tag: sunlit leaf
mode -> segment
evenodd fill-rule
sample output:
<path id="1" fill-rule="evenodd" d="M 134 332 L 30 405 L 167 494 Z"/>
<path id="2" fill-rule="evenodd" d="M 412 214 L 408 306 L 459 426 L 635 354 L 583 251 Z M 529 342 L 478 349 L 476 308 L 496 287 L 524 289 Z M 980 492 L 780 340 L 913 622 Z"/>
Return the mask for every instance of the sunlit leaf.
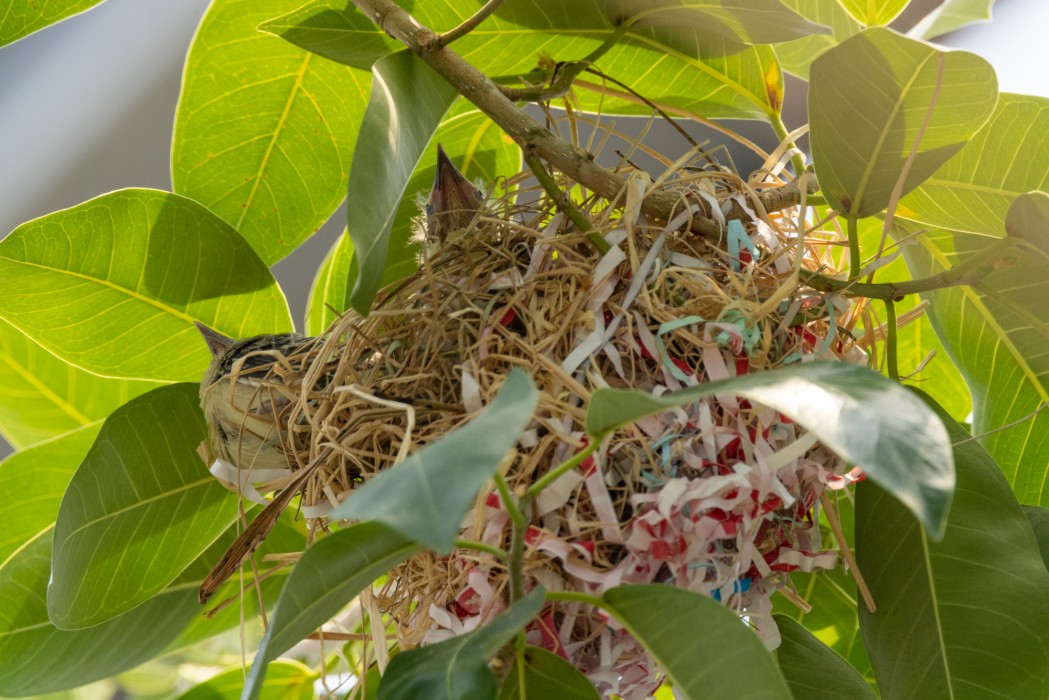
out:
<path id="1" fill-rule="evenodd" d="M 444 116 L 459 93 L 438 76 L 419 58 L 405 50 L 379 60 L 373 68 L 373 89 L 361 127 L 359 147 L 355 150 L 349 178 L 349 217 L 347 230 L 352 240 L 358 273 L 350 298 L 353 306 L 360 314 L 367 314 L 380 286 L 385 269 L 390 234 L 398 206 L 423 153 Z"/>
<path id="2" fill-rule="evenodd" d="M 307 335 L 316 336 L 324 332 L 338 316 L 342 312 L 349 308 L 348 289 L 353 246 L 349 236 L 344 232 L 328 252 L 317 271 L 312 284 L 307 304 L 305 326 Z"/>
<path id="3" fill-rule="evenodd" d="M 960 426 L 941 412 L 954 445 L 958 482 L 943 541 L 932 543 L 914 518 L 875 483 L 862 483 L 857 490 L 856 546 L 858 562 L 879 609 L 873 615 L 861 606 L 860 619 L 863 637 L 883 698 L 971 697 L 992 689 L 998 697 L 1046 697 L 1049 693 L 1049 608 L 1032 602 L 1049 599 L 1049 577 L 1027 519 L 990 455 Z"/>
<path id="4" fill-rule="evenodd" d="M 62 501 L 55 530 L 53 563 L 54 575 L 48 590 L 48 610 L 52 623 L 63 629 L 76 629 L 98 624 L 137 606 L 163 590 L 231 524 L 236 515 L 236 497 L 213 478 L 195 450 L 205 436 L 204 419 L 199 409 L 198 385 L 178 384 L 157 389 L 130 402 L 108 417 L 100 433 L 71 482 Z"/>
<path id="5" fill-rule="evenodd" d="M 1008 235 L 1026 242 L 1033 248 L 1032 254 L 1041 257 L 1044 262 L 1049 262 L 1049 192 L 1028 192 L 1018 196 L 1013 202 L 1006 215 L 1005 227 Z"/>
<path id="6" fill-rule="evenodd" d="M 47 0 L 43 2 L 23 2 L 16 0 L 5 4 L 0 15 L 0 46 L 8 44 L 73 15 L 83 12 L 100 3 L 102 0 Z"/>
<path id="7" fill-rule="evenodd" d="M 859 673 L 844 659 L 815 637 L 804 627 L 789 617 L 777 614 L 774 618 L 779 629 L 782 642 L 776 653 L 776 659 L 795 700 L 875 700 L 876 694 Z"/>
<path id="8" fill-rule="evenodd" d="M 544 599 L 544 590 L 538 586 L 528 594 L 511 605 L 509 609 L 471 632 L 439 643 L 408 651 L 403 651 L 393 658 L 379 687 L 378 700 L 412 700 L 416 698 L 427 698 L 431 700 L 453 700 L 469 698 L 494 698 L 498 688 L 496 678 L 488 664 L 489 660 L 531 620 L 540 612 Z"/>
<path id="9" fill-rule="evenodd" d="M 755 634 L 742 622 L 736 613 L 704 595 L 662 584 L 622 586 L 610 589 L 602 598 L 606 608 L 650 652 L 672 681 L 676 697 L 688 700 L 714 698 L 791 699 L 791 694 L 772 657 Z"/>
<path id="10" fill-rule="evenodd" d="M 62 496 L 74 473 L 91 446 L 102 425 L 100 420 L 28 448 L 9 456 L 0 463 L 0 493 L 12 495 L 0 501 L 0 521 L 4 524 L 0 532 L 0 564 L 24 544 L 41 536 L 54 526 Z"/>
<path id="11" fill-rule="evenodd" d="M 323 538 L 307 549 L 289 576 L 252 666 L 243 695 L 246 700 L 259 697 L 263 690 L 267 672 L 267 664 L 327 621 L 381 575 L 419 550 L 420 546 L 379 523 L 371 522 L 351 526 Z"/>
<path id="12" fill-rule="evenodd" d="M 865 368 L 838 362 L 822 362 L 791 366 L 702 384 L 657 397 L 647 392 L 601 388 L 593 394 L 586 416 L 588 433 L 601 436 L 613 428 L 666 409 L 720 393 L 741 395 L 780 411 L 819 436 L 822 443 L 848 461 L 862 466 L 869 478 L 883 485 L 920 518 L 935 538 L 942 532 L 954 482 L 950 448 L 945 430 L 937 416 L 924 403 L 899 384 Z"/>
<path id="13" fill-rule="evenodd" d="M 656 22 L 663 13 L 658 7 L 652 22 L 639 21 L 637 29 L 629 31 L 595 62 L 596 67 L 655 102 L 710 118 L 766 118 L 778 112 L 782 96 L 782 79 L 776 57 L 768 46 L 748 46 L 732 38 L 740 16 L 792 17 L 791 22 L 804 21 L 778 4 L 774 12 L 753 12 L 760 7 L 770 8 L 774 4 L 759 0 L 746 3 L 725 2 L 674 10 L 665 16 L 671 19 L 677 11 L 688 14 L 690 24 Z M 608 4 L 583 5 L 525 0 L 501 5 L 493 16 L 454 44 L 454 50 L 492 76 L 502 76 L 511 82 L 533 70 L 541 56 L 550 55 L 554 61 L 583 61 L 613 35 L 622 17 Z M 353 7 L 334 0 L 314 0 L 293 12 L 265 23 L 262 27 L 302 47 L 351 66 L 368 67 L 385 52 L 400 47 Z M 589 88 L 576 94 L 581 106 L 604 113 L 651 114 L 651 107 L 616 86 L 603 86 L 601 79 L 590 75 L 576 84 Z M 411 7 L 412 16 L 425 26 L 436 30 L 449 29 L 462 22 L 472 11 L 451 0 L 438 0 Z M 737 18 L 728 23 L 716 17 L 737 14 Z M 707 26 L 707 31 L 692 30 L 697 23 Z M 791 37 L 778 34 L 780 41 Z"/>
<path id="14" fill-rule="evenodd" d="M 277 660 L 270 665 L 267 682 L 258 696 L 260 700 L 312 700 L 314 696 L 314 683 L 317 675 L 301 663 L 288 660 Z M 244 687 L 243 669 L 238 665 L 212 677 L 179 696 L 177 700 L 238 700 Z"/>
<path id="15" fill-rule="evenodd" d="M 837 0 L 782 0 L 784 4 L 800 14 L 831 29 L 831 33 L 815 34 L 776 45 L 775 52 L 784 70 L 804 79 L 808 79 L 810 64 L 824 52 L 860 31 L 861 26 L 841 5 Z"/>
<path id="16" fill-rule="evenodd" d="M 943 2 L 914 26 L 907 34 L 916 38 L 929 40 L 952 32 L 969 25 L 977 23 L 988 22 L 991 18 L 991 9 L 995 0 L 943 0 Z"/>
<path id="17" fill-rule="evenodd" d="M 62 361 L 32 341 L 16 328 L 0 319 L 0 432 L 14 447 L 20 448 L 60 434 L 103 418 L 129 399 L 158 386 L 152 382 L 104 378 L 87 372 Z"/>
<path id="18" fill-rule="evenodd" d="M 557 698 L 561 700 L 598 700 L 598 692 L 582 672 L 566 660 L 554 653 L 539 647 L 527 647 L 524 652 L 523 666 L 514 661 L 503 683 L 499 696 L 500 700 L 539 700 L 543 698 Z"/>
<path id="19" fill-rule="evenodd" d="M 106 194 L 84 203 L 23 224 L 0 242 L 0 275 L 8 291 L 0 296 L 0 316 L 59 357 L 84 369 L 107 376 L 175 381 L 199 379 L 211 357 L 193 323 L 196 319 L 234 338 L 292 328 L 286 300 L 267 268 L 236 231 L 192 200 L 156 190 L 130 189 Z"/>
<path id="20" fill-rule="evenodd" d="M 345 197 L 345 182 L 370 81 L 368 73 L 332 63 L 257 30 L 258 23 L 299 6 L 297 0 L 218 0 L 212 3 L 196 34 L 187 59 L 173 137 L 172 178 L 174 191 L 199 201 L 240 232 L 268 265 L 286 256 L 328 219 Z"/>
<path id="21" fill-rule="evenodd" d="M 1046 475 L 1049 470 L 1049 411 L 1036 412 L 1049 398 L 1049 358 L 1044 351 L 1049 339 L 1049 268 L 1043 251 L 1022 254 L 993 270 L 974 287 L 951 287 L 930 292 L 929 317 L 973 395 L 973 431 L 995 459 L 1020 501 L 1037 505 L 1049 505 Z M 934 275 L 985 250 L 993 237 L 933 229 L 919 233 L 903 251 L 912 274 L 916 277 Z M 916 226 L 897 222 L 903 236 L 923 230 Z"/>
<path id="22" fill-rule="evenodd" d="M 331 518 L 372 519 L 386 524 L 410 538 L 439 552 L 450 552 L 458 533 L 462 520 L 481 486 L 489 480 L 531 419 L 538 399 L 538 393 L 530 378 L 521 370 L 514 368 L 495 397 L 478 416 L 465 425 L 414 453 L 393 468 L 383 472 L 366 482 L 332 513 Z"/>
<path id="23" fill-rule="evenodd" d="M 844 8 L 859 22 L 867 26 L 877 26 L 886 25 L 900 13 L 907 5 L 910 0 L 839 0 Z"/>
<path id="24" fill-rule="evenodd" d="M 943 51 L 883 29 L 868 29 L 823 54 L 812 64 L 809 103 L 813 160 L 823 193 L 840 212 L 865 218 L 884 209 L 911 153 L 917 147 L 901 192 L 907 193 L 929 177 L 973 136 L 990 116 L 997 99 L 997 80 L 989 63 L 972 53 Z"/>
<path id="25" fill-rule="evenodd" d="M 1035 190 L 1049 191 L 1049 128 L 1049 98 L 1002 94 L 991 119 L 963 148 L 930 178 L 902 201 L 898 214 L 927 225 L 954 230 L 996 235 L 1001 232 L 1007 211 L 1017 196 L 1025 192 Z"/>

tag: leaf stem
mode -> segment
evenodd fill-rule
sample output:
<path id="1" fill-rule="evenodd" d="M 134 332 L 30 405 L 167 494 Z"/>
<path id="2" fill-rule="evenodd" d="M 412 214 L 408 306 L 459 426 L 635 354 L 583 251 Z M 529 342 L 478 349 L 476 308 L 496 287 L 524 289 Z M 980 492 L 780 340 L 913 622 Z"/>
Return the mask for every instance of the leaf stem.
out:
<path id="1" fill-rule="evenodd" d="M 778 111 L 770 116 L 769 122 L 777 136 L 781 142 L 788 142 L 789 132 L 782 120 L 782 116 Z M 791 159 L 796 178 L 800 178 L 806 170 L 804 160 L 804 156 L 797 152 Z M 788 146 L 798 150 L 794 142 L 790 141 Z M 808 200 L 811 205 L 811 196 Z"/>
<path id="2" fill-rule="evenodd" d="M 474 29 L 497 9 L 502 4 L 503 0 L 490 0 L 477 11 L 477 12 L 459 25 L 448 31 L 437 35 L 434 41 L 437 47 L 445 46 L 466 35 Z"/>
<path id="3" fill-rule="evenodd" d="M 496 474 L 494 479 L 502 501 L 506 508 L 512 524 L 511 539 L 511 546 L 507 562 L 509 574 L 510 590 L 510 602 L 518 601 L 524 594 L 523 585 L 523 566 L 525 537 L 529 526 L 523 511 L 530 509 L 531 497 L 527 493 L 518 499 L 512 495 L 504 477 L 500 474 Z"/>
<path id="4" fill-rule="evenodd" d="M 559 63 L 555 66 L 548 84 L 518 88 L 499 86 L 499 90 L 509 99 L 518 102 L 542 102 L 556 99 L 565 95 L 569 92 L 575 79 L 620 40 L 628 28 L 627 24 L 619 24 L 606 40 L 585 58 L 578 61 Z"/>
<path id="5" fill-rule="evenodd" d="M 528 491 L 529 496 L 535 497 L 544 489 L 557 480 L 560 476 L 576 467 L 586 459 L 599 447 L 601 440 L 599 437 L 592 437 L 589 443 L 580 451 L 560 465 L 547 473 L 533 484 Z"/>
<path id="6" fill-rule="evenodd" d="M 586 234 L 588 239 L 602 255 L 607 253 L 611 248 L 601 235 L 594 231 L 588 219 L 575 205 L 568 194 L 561 191 L 550 172 L 546 168 L 533 148 L 529 146 L 523 150 L 524 161 L 529 167 L 538 181 L 560 210 L 582 231 Z"/>
<path id="7" fill-rule="evenodd" d="M 887 370 L 888 376 L 894 380 L 899 381 L 899 375 L 897 359 L 897 316 L 895 306 L 895 301 L 887 298 L 884 302 L 886 310 L 886 321 L 885 350 L 887 362 Z"/>
<path id="8" fill-rule="evenodd" d="M 577 602 L 592 605 L 596 607 L 603 607 L 604 602 L 601 598 L 581 592 L 573 591 L 547 591 L 546 596 L 546 600 L 557 600 L 571 602 Z"/>
<path id="9" fill-rule="evenodd" d="M 856 280 L 859 278 L 862 264 L 862 260 L 859 241 L 858 228 L 858 216 L 852 212 L 847 215 L 847 231 L 850 257 L 849 276 L 849 280 Z"/>
<path id="10" fill-rule="evenodd" d="M 488 545 L 480 542 L 468 540 L 458 539 L 455 543 L 455 547 L 462 549 L 470 550 L 489 554 L 504 562 L 508 558 L 508 553 L 500 548 Z"/>

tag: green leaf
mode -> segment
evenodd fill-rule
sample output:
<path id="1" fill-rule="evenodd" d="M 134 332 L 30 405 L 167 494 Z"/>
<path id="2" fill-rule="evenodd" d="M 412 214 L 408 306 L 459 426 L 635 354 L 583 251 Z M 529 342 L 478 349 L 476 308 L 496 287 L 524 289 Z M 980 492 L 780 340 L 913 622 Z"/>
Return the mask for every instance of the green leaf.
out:
<path id="1" fill-rule="evenodd" d="M 812 64 L 809 97 L 812 155 L 821 187 L 831 204 L 843 214 L 864 217 L 884 210 L 911 153 L 916 148 L 902 191 L 905 195 L 930 176 L 971 138 L 990 116 L 997 98 L 997 81 L 992 67 L 980 57 L 967 53 L 942 51 L 883 29 L 868 29 L 823 54 Z"/>
<path id="2" fill-rule="evenodd" d="M 133 610 L 96 626 L 74 631 L 59 630 L 49 623 L 45 593 L 51 571 L 52 532 L 47 530 L 0 566 L 0 634 L 0 695 L 7 697 L 38 695 L 80 686 L 127 670 L 159 654 L 184 625 L 199 613 L 199 605 L 191 586 L 175 587 L 147 601 Z"/>
<path id="3" fill-rule="evenodd" d="M 23 224 L 0 242 L 0 276 L 14 293 L 0 294 L 0 316 L 57 356 L 85 370 L 106 376 L 174 381 L 199 379 L 211 357 L 193 322 L 198 320 L 233 338 L 291 329 L 291 322 L 285 298 L 267 268 L 236 232 L 194 201 L 156 190 L 130 189 L 106 194 L 84 203 Z"/>
<path id="4" fill-rule="evenodd" d="M 928 40 L 950 33 L 971 24 L 987 22 L 991 21 L 991 10 L 994 0 L 943 0 L 943 2 L 913 27 L 907 34 L 916 38 Z"/>
<path id="5" fill-rule="evenodd" d="M 196 385 L 180 384 L 159 388 L 126 404 L 107 419 L 96 441 L 70 483 L 61 505 L 55 531 L 53 563 L 54 575 L 48 591 L 48 610 L 52 624 L 68 630 L 96 625 L 137 606 L 163 590 L 227 528 L 236 517 L 236 496 L 213 478 L 195 451 L 206 432 Z"/>
<path id="6" fill-rule="evenodd" d="M 469 423 L 412 454 L 393 468 L 375 476 L 358 489 L 331 514 L 331 519 L 375 520 L 384 523 L 412 539 L 438 552 L 450 552 L 460 529 L 461 523 L 481 486 L 489 480 L 532 418 L 539 395 L 532 381 L 522 370 L 515 368 L 491 403 Z"/>
<path id="7" fill-rule="evenodd" d="M 984 234 L 999 234 L 1003 227 L 1007 211 L 1017 196 L 1031 190 L 1049 191 L 1049 141 L 1044 135 L 1049 132 L 1049 98 L 1003 93 L 989 122 L 952 158 L 930 178 L 901 201 L 897 214 L 934 227 Z"/>
<path id="8" fill-rule="evenodd" d="M 514 661 L 503 683 L 499 696 L 500 700 L 541 700 L 545 698 L 557 698 L 561 700 L 598 700 L 598 692 L 582 672 L 558 655 L 540 647 L 525 647 L 523 667 Z"/>
<path id="9" fill-rule="evenodd" d="M 306 666 L 296 661 L 278 660 L 270 665 L 267 681 L 258 697 L 262 700 L 312 700 L 314 696 L 314 684 L 317 675 Z M 239 700 L 244 686 L 244 678 L 242 666 L 237 665 L 196 686 L 178 697 L 178 700 Z"/>
<path id="10" fill-rule="evenodd" d="M 740 395 L 778 410 L 816 434 L 823 444 L 850 462 L 861 465 L 869 478 L 883 485 L 920 518 L 934 538 L 942 533 L 954 483 L 950 447 L 945 429 L 935 413 L 901 385 L 865 368 L 838 362 L 813 362 L 706 383 L 658 397 L 646 392 L 602 388 L 593 393 L 586 417 L 588 433 L 598 436 L 650 414 L 720 393 Z"/>
<path id="11" fill-rule="evenodd" d="M 355 150 L 349 178 L 349 200 L 354 204 L 350 207 L 347 230 L 353 242 L 359 272 L 350 297 L 353 306 L 362 316 L 367 314 L 380 286 L 385 269 L 390 234 L 398 207 L 421 157 L 442 119 L 459 94 L 413 53 L 403 51 L 378 60 L 373 69 L 373 90 L 361 125 L 359 147 Z"/>
<path id="12" fill-rule="evenodd" d="M 92 374 L 61 361 L 8 323 L 0 320 L 0 433 L 17 449 L 61 434 L 105 417 L 122 403 L 157 386 L 154 382 L 109 379 Z"/>
<path id="13" fill-rule="evenodd" d="M 704 595 L 662 584 L 617 586 L 602 596 L 606 608 L 651 653 L 673 682 L 675 697 L 690 700 L 705 698 L 791 699 L 790 692 L 773 659 L 758 638 L 734 612 Z"/>
<path id="14" fill-rule="evenodd" d="M 0 463 L 0 493 L 18 496 L 0 500 L 0 522 L 5 523 L 0 533 L 0 563 L 4 561 L 26 543 L 39 537 L 53 527 L 62 497 L 74 473 L 91 446 L 102 425 L 100 420 L 28 448 L 9 456 Z"/>
<path id="15" fill-rule="evenodd" d="M 496 678 L 487 662 L 536 616 L 543 607 L 545 591 L 538 586 L 525 596 L 511 605 L 509 609 L 471 632 L 433 645 L 402 652 L 392 659 L 380 684 L 378 700 L 408 700 L 418 698 L 437 700 L 465 700 L 477 698 L 495 698 L 498 690 Z"/>
<path id="16" fill-rule="evenodd" d="M 794 700 L 832 700 L 836 698 L 843 700 L 875 700 L 877 696 L 860 674 L 847 661 L 824 644 L 799 623 L 784 615 L 774 615 L 775 620 L 780 632 L 782 641 L 776 655 L 780 670 L 786 679 Z"/>
<path id="17" fill-rule="evenodd" d="M 244 699 L 259 698 L 267 671 L 267 664 L 323 624 L 380 576 L 421 549 L 418 545 L 380 523 L 370 522 L 350 526 L 321 539 L 307 549 L 292 571 L 279 599 L 245 685 Z"/>
<path id="18" fill-rule="evenodd" d="M 875 483 L 860 484 L 856 492 L 857 507 L 856 545 L 858 562 L 879 609 L 874 615 L 860 609 L 861 631 L 884 698 L 977 697 L 992 693 L 1005 698 L 1049 697 L 1049 607 L 1034 602 L 1049 599 L 1049 577 L 1027 519 L 990 455 L 960 426 L 940 411 L 954 444 L 958 484 L 943 540 L 931 543 L 914 518 Z"/>
<path id="19" fill-rule="evenodd" d="M 910 0 L 839 0 L 844 8 L 860 23 L 870 27 L 885 25 L 894 19 L 907 5 Z"/>
<path id="20" fill-rule="evenodd" d="M 815 34 L 776 45 L 775 52 L 784 70 L 803 79 L 808 79 L 810 66 L 815 59 L 826 51 L 860 31 L 861 26 L 841 5 L 837 0 L 782 0 L 783 4 L 813 21 L 829 27 L 831 33 Z"/>
<path id="21" fill-rule="evenodd" d="M 1008 236 L 1026 241 L 1033 249 L 1033 253 L 1040 256 L 1043 262 L 1049 262 L 1049 193 L 1043 192 L 1028 192 L 1018 196 L 1011 205 L 1006 216 L 1005 226 Z"/>
<path id="22" fill-rule="evenodd" d="M 1036 410 L 1049 399 L 1049 358 L 1042 351 L 1049 339 L 1049 277 L 1043 253 L 1025 253 L 990 273 L 974 287 L 951 287 L 930 292 L 929 318 L 972 392 L 973 402 L 973 431 L 994 458 L 1021 502 L 1049 506 L 1046 476 L 1049 470 L 1049 412 Z M 907 264 L 915 278 L 938 273 L 985 250 L 993 237 L 940 230 L 925 230 L 897 221 L 902 236 L 918 233 L 904 249 Z"/>
<path id="23" fill-rule="evenodd" d="M 1036 506 L 1030 506 L 1024 505 L 1022 507 L 1027 518 L 1031 526 L 1036 539 L 1043 562 L 1049 569 L 1049 510 Z"/>
<path id="24" fill-rule="evenodd" d="M 722 18 L 732 14 L 758 16 L 757 8 L 777 8 L 767 16 L 791 17 L 790 23 L 804 22 L 777 3 L 753 0 L 746 3 L 723 2 L 657 12 L 667 21 L 647 23 L 640 17 L 637 28 L 629 31 L 595 62 L 596 67 L 653 101 L 707 118 L 766 118 L 777 113 L 782 101 L 782 77 L 774 53 L 768 46 L 748 46 L 725 36 L 735 36 L 733 26 L 742 26 L 738 18 L 726 23 Z M 584 61 L 615 33 L 622 19 L 613 5 L 551 3 L 540 0 L 521 0 L 502 5 L 493 16 L 455 43 L 454 50 L 490 76 L 505 76 L 508 82 L 519 83 L 519 76 L 532 72 L 540 56 L 549 55 L 556 61 Z M 306 49 L 351 66 L 368 67 L 385 51 L 401 48 L 351 5 L 333 0 L 315 0 L 286 15 L 264 23 L 262 28 Z M 583 108 L 604 113 L 651 114 L 651 108 L 618 88 L 606 88 L 600 78 L 590 77 L 575 84 L 585 88 L 575 96 Z M 470 14 L 453 0 L 437 0 L 411 7 L 412 15 L 424 26 L 441 32 L 457 25 Z M 689 23 L 673 22 L 682 12 Z M 791 36 L 779 33 L 780 41 Z"/>
<path id="25" fill-rule="evenodd" d="M 345 231 L 328 252 L 315 275 L 308 297 L 305 324 L 306 334 L 313 336 L 320 335 L 335 321 L 338 315 L 349 308 L 348 297 L 348 284 L 354 245 Z"/>
<path id="26" fill-rule="evenodd" d="M 258 31 L 258 23 L 298 6 L 297 0 L 219 0 L 213 2 L 196 34 L 188 56 L 176 118 L 172 154 L 172 179 L 174 191 L 199 201 L 241 233 L 267 265 L 282 259 L 313 233 L 329 218 L 345 197 L 347 173 L 370 81 L 369 74 L 337 65 Z"/>
<path id="27" fill-rule="evenodd" d="M 5 4 L 0 19 L 0 46 L 4 46 L 73 15 L 83 12 L 100 3 L 102 0 L 48 0 L 44 2 L 24 2 L 15 0 Z"/>

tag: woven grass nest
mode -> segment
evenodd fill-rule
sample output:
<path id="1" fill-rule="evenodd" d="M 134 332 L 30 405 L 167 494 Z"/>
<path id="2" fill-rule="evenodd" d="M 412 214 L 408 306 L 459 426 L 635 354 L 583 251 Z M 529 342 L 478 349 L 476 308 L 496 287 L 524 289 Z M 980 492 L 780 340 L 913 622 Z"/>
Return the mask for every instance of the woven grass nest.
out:
<path id="1" fill-rule="evenodd" d="M 355 486 L 468 421 L 487 404 L 514 366 L 527 370 L 540 391 L 538 410 L 503 473 L 511 487 L 526 486 L 585 446 L 584 416 L 589 397 L 599 386 L 626 387 L 659 394 L 703 382 L 815 359 L 867 359 L 846 332 L 856 312 L 844 298 L 818 294 L 795 281 L 794 265 L 828 272 L 825 239 L 799 240 L 796 209 L 769 215 L 753 210 L 751 192 L 737 176 L 682 167 L 655 184 L 636 172 L 617 203 L 592 199 L 581 206 L 592 226 L 613 248 L 603 255 L 558 212 L 542 191 L 512 189 L 422 262 L 419 273 L 383 291 L 369 317 L 345 313 L 303 353 L 276 364 L 263 384 L 289 401 L 276 419 L 287 424 L 299 469 L 327 448 L 333 452 L 304 489 L 303 513 L 323 529 L 325 511 L 348 496 Z M 741 614 L 771 648 L 778 642 L 769 596 L 778 589 L 791 596 L 786 572 L 832 567 L 837 555 L 821 543 L 816 514 L 823 491 L 849 482 L 844 463 L 780 413 L 731 396 L 718 396 L 657 415 L 614 433 L 580 469 L 563 476 L 541 495 L 533 509 L 525 562 L 526 578 L 551 590 L 603 591 L 618 584 L 660 582 L 708 594 Z M 391 572 L 375 599 L 392 620 L 402 649 L 433 642 L 473 629 L 506 606 L 508 582 L 504 563 L 478 551 L 457 550 L 447 557 L 422 552 Z M 555 602 L 528 628 L 528 641 L 562 655 L 588 675 L 601 693 L 644 698 L 661 682 L 652 660 L 627 632 L 582 603 Z M 698 201 L 741 204 L 753 217 L 729 228 L 738 240 L 715 245 L 686 232 Z M 495 489 L 486 488 L 463 525 L 462 537 L 508 549 L 510 524 Z M 648 221 L 637 204 L 654 187 L 678 194 L 681 212 L 671 221 Z"/>

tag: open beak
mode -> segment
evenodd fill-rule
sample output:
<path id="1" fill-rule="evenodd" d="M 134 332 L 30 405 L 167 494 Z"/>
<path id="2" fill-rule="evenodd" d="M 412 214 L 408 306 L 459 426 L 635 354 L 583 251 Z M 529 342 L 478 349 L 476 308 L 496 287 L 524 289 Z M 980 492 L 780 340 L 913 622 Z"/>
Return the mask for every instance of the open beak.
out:
<path id="1" fill-rule="evenodd" d="M 427 237 L 444 242 L 449 232 L 466 227 L 481 208 L 484 200 L 484 193 L 469 181 L 451 161 L 441 146 L 438 144 L 437 169 L 433 187 L 426 205 L 427 227 Z"/>

